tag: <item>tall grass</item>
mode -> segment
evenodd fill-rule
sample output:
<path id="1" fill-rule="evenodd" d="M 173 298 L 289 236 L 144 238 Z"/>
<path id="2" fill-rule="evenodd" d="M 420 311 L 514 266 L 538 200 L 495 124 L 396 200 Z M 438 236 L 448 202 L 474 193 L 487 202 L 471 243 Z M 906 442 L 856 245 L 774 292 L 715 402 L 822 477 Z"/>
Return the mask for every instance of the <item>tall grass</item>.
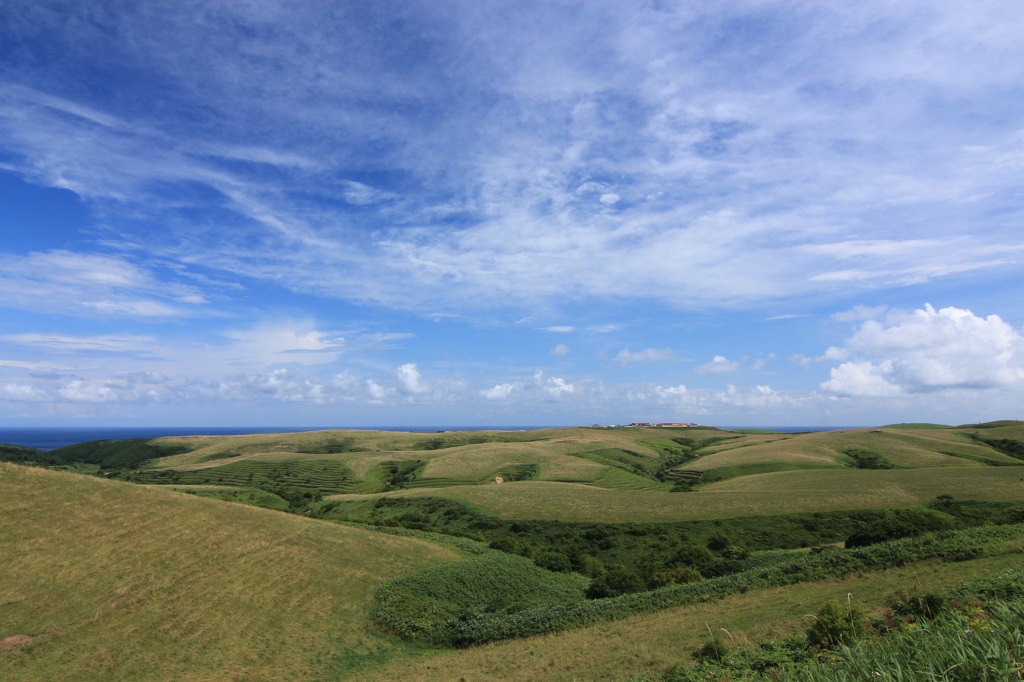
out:
<path id="1" fill-rule="evenodd" d="M 939 618 L 919 621 L 915 627 L 906 627 L 882 639 L 863 641 L 851 646 L 839 646 L 831 652 L 837 660 L 832 664 L 809 666 L 778 678 L 790 682 L 859 682 L 867 680 L 882 680 L 896 682 L 916 682 L 924 680 L 942 680 L 946 682 L 990 682 L 1021 679 L 1024 668 L 1024 604 L 1016 601 L 990 604 L 983 615 L 951 611 L 944 612 Z"/>

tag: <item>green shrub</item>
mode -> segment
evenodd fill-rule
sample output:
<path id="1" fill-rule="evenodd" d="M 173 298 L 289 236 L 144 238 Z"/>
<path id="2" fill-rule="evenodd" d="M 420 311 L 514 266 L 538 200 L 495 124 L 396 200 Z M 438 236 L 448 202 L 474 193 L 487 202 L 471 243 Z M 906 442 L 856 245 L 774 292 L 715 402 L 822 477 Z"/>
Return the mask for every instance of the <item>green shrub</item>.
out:
<path id="1" fill-rule="evenodd" d="M 559 552 L 545 552 L 538 555 L 535 562 L 538 566 L 547 570 L 557 572 L 568 572 L 573 568 L 570 559 L 565 555 Z"/>
<path id="2" fill-rule="evenodd" d="M 880 542 L 917 535 L 928 532 L 951 529 L 955 525 L 955 521 L 947 515 L 929 511 L 907 510 L 892 510 L 887 512 L 883 518 L 855 532 L 848 537 L 845 544 L 849 548 L 863 547 Z"/>
<path id="3" fill-rule="evenodd" d="M 863 469 L 893 469 L 898 468 L 897 465 L 880 453 L 866 448 L 855 448 L 842 451 L 849 459 L 854 468 Z"/>
<path id="4" fill-rule="evenodd" d="M 475 613 L 448 619 L 438 618 L 417 623 L 417 632 L 435 642 L 456 647 L 548 633 L 642 613 L 708 600 L 751 590 L 844 576 L 859 571 L 878 570 L 930 559 L 958 560 L 967 555 L 980 556 L 994 543 L 1024 536 L 1024 524 L 944 532 L 928 537 L 899 539 L 862 548 L 839 550 L 813 555 L 807 554 L 788 562 L 713 579 L 672 586 L 649 592 L 625 593 L 620 596 L 525 610 L 512 614 Z M 572 576 L 577 574 L 556 574 L 544 572 L 556 576 Z M 623 577 L 619 574 L 609 587 Z M 407 630 L 395 627 L 400 635 Z M 466 562 L 449 565 L 459 566 Z"/>
<path id="5" fill-rule="evenodd" d="M 438 623 L 457 621 L 485 614 L 509 614 L 524 610 L 573 605 L 582 602 L 588 578 L 575 573 L 555 573 L 539 567 L 525 558 L 494 551 L 490 551 L 462 561 L 429 568 L 391 582 L 378 592 L 374 616 L 377 621 L 400 636 L 423 641 L 438 641 Z"/>
<path id="6" fill-rule="evenodd" d="M 843 643 L 850 644 L 865 637 L 872 631 L 864 609 L 858 605 L 850 603 L 843 604 L 837 600 L 829 600 L 813 619 L 806 631 L 807 644 L 812 647 L 829 648 Z"/>

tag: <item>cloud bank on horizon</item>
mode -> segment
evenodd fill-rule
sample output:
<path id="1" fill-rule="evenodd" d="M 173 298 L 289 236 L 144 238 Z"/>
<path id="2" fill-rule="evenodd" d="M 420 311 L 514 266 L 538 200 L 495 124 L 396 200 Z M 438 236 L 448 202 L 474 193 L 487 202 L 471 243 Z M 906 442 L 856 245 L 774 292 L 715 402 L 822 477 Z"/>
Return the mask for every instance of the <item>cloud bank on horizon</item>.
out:
<path id="1" fill-rule="evenodd" d="M 677 420 L 724 424 L 865 424 L 915 420 L 961 422 L 1004 417 L 1024 396 L 1021 193 L 1024 135 L 1024 8 L 1005 3 L 611 2 L 124 3 L 116 5 L 13 1 L 0 5 L 0 423 L 375 425 L 398 424 L 522 424 Z"/>

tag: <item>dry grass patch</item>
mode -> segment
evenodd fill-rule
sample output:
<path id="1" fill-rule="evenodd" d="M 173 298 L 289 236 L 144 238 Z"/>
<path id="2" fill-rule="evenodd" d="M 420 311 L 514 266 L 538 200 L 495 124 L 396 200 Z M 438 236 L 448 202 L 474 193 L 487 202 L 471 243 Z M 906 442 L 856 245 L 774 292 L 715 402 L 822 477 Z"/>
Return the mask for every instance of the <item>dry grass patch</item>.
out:
<path id="1" fill-rule="evenodd" d="M 23 634 L 37 637 L 33 642 L 3 655 L 0 671 L 1 680 L 309 680 L 324 670 L 378 660 L 403 649 L 364 628 L 371 598 L 380 583 L 413 570 L 458 558 L 452 552 L 420 541 L 368 532 L 282 513 L 88 477 L 0 464 L 0 637 Z"/>

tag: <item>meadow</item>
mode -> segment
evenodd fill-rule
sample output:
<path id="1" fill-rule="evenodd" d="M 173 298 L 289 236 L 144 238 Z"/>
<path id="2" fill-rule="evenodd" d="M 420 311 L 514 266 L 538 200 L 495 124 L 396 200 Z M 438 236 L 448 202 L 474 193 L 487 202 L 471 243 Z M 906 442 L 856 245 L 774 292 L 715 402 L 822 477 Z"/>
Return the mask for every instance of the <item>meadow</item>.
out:
<path id="1" fill-rule="evenodd" d="M 83 476 L 0 463 L 0 638 L 27 634 L 33 641 L 0 657 L 0 680 L 296 680 L 338 674 L 404 654 L 405 647 L 364 627 L 376 589 L 393 577 L 458 558 L 455 552 L 437 545 L 304 518 L 295 515 Z"/>
<path id="2" fill-rule="evenodd" d="M 807 616 L 831 598 L 852 598 L 877 615 L 896 592 L 935 590 L 1022 564 L 1024 504 L 1024 423 L 1010 421 L 955 427 L 921 424 L 801 434 L 690 429 L 635 428 L 425 433 L 342 431 L 93 442 L 47 452 L 0 445 L 0 553 L 0 639 L 23 635 L 0 656 L 0 680 L 70 679 L 299 680 L 620 680 L 644 674 L 656 680 L 719 630 L 737 645 L 803 631 Z"/>

